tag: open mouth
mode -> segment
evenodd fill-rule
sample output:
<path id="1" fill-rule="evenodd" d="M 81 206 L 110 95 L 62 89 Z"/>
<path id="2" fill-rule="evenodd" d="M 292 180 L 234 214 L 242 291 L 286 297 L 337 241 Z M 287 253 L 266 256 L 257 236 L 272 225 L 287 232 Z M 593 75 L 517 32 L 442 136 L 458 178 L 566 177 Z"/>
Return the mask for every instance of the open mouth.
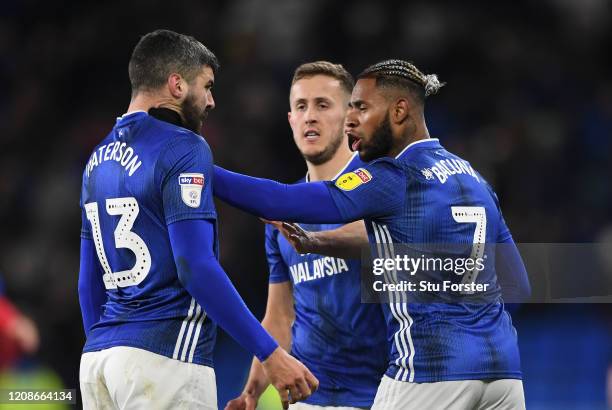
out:
<path id="1" fill-rule="evenodd" d="M 354 134 L 347 132 L 349 147 L 352 151 L 358 151 L 361 144 L 361 139 Z"/>
<path id="2" fill-rule="evenodd" d="M 316 140 L 320 137 L 320 133 L 319 132 L 315 130 L 309 129 L 304 132 L 304 136 L 307 141 L 311 141 L 311 142 Z"/>

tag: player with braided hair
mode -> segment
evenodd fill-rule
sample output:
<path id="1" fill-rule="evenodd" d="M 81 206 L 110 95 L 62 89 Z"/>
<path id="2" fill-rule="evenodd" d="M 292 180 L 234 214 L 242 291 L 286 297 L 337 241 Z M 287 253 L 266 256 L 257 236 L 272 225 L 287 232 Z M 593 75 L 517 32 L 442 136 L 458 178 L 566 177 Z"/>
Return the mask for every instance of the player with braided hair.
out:
<path id="1" fill-rule="evenodd" d="M 437 93 L 444 84 L 439 82 L 436 74 L 425 75 L 417 68 L 412 63 L 401 60 L 391 59 L 373 65 L 364 70 L 360 75 L 360 77 L 376 76 L 379 80 L 379 85 L 386 83 L 390 84 L 394 82 L 398 84 L 411 89 L 416 97 L 422 102 L 424 102 L 424 97 Z M 407 80 L 404 84 L 400 84 L 403 80 Z"/>
<path id="2" fill-rule="evenodd" d="M 425 277 L 438 283 L 455 280 L 462 284 L 479 285 L 487 291 L 479 294 L 479 300 L 435 289 L 428 293 L 434 303 L 424 303 L 400 292 L 388 292 L 388 303 L 384 304 L 390 350 L 388 367 L 378 389 L 373 409 L 525 409 L 517 336 L 503 301 L 525 297 L 530 291 L 525 268 L 502 214 L 497 197 L 487 182 L 468 162 L 444 149 L 438 140 L 430 137 L 424 117 L 424 98 L 438 91 L 442 85 L 435 75 L 425 75 L 412 64 L 401 60 L 387 60 L 369 67 L 360 74 L 353 90 L 344 126 L 352 147 L 368 165 L 340 176 L 336 181 L 288 185 L 238 174 L 215 167 L 214 192 L 222 200 L 263 218 L 308 223 L 345 223 L 361 219 L 365 221 L 369 241 L 378 257 L 393 259 L 400 244 L 417 247 L 427 244 L 454 244 L 462 246 L 460 254 L 472 259 L 483 248 L 485 263 L 462 277 L 441 269 L 426 272 Z M 326 253 L 333 247 L 346 248 L 351 242 L 333 232 L 317 232 L 321 237 L 300 252 Z M 385 268 L 386 282 L 397 282 L 396 270 Z M 300 237 L 295 231 L 288 236 Z"/>

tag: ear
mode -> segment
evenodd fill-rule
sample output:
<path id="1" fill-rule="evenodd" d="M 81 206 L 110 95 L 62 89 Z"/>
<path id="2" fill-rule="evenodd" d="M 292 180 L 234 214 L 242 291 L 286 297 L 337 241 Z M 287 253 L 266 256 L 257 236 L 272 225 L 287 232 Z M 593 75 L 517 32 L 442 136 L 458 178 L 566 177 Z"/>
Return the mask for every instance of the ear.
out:
<path id="1" fill-rule="evenodd" d="M 176 73 L 169 74 L 169 76 L 167 81 L 168 87 L 170 93 L 174 98 L 181 99 L 186 95 L 188 87 L 186 81 L 182 77 L 182 76 Z"/>
<path id="2" fill-rule="evenodd" d="M 290 110 L 287 114 L 288 121 L 291 126 L 291 116 L 292 118 L 291 113 L 291 112 Z"/>
<path id="3" fill-rule="evenodd" d="M 391 106 L 390 118 L 393 123 L 400 124 L 404 122 L 410 115 L 410 104 L 408 100 L 403 98 L 400 98 L 393 104 Z"/>

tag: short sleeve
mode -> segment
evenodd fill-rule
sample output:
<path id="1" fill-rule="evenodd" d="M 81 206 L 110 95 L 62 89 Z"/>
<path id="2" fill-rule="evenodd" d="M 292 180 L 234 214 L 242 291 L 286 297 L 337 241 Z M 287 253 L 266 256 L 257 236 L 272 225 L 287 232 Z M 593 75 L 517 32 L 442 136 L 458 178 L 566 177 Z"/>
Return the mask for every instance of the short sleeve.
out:
<path id="1" fill-rule="evenodd" d="M 161 168 L 161 192 L 166 225 L 179 221 L 191 219 L 216 219 L 216 211 L 214 205 L 212 189 L 213 161 L 211 151 L 204 139 L 193 135 L 175 137 L 162 153 L 160 158 Z"/>
<path id="2" fill-rule="evenodd" d="M 406 176 L 402 169 L 391 159 L 378 159 L 364 167 L 353 170 L 342 175 L 335 180 L 326 182 L 333 200 L 345 221 L 351 221 L 366 218 L 374 218 L 388 216 L 398 211 L 403 205 L 406 193 Z"/>
<path id="3" fill-rule="evenodd" d="M 266 224 L 265 229 L 265 245 L 266 255 L 269 267 L 269 283 L 278 283 L 285 282 L 290 280 L 290 276 L 287 265 L 283 259 L 278 242 L 279 231 L 271 225 Z"/>

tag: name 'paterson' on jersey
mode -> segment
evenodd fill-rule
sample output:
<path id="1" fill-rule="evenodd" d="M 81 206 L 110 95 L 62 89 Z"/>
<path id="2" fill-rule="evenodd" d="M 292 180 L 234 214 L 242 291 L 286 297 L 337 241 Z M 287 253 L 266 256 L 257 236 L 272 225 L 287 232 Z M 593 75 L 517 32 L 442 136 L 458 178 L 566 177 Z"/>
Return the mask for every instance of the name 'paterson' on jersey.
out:
<path id="1" fill-rule="evenodd" d="M 302 262 L 289 266 L 295 284 L 322 278 L 326 276 L 331 276 L 339 273 L 348 271 L 349 269 L 347 264 L 344 259 L 329 257 L 323 257 L 321 258 Z M 311 273 L 310 269 L 310 265 L 311 261 L 313 268 Z"/>
<path id="2" fill-rule="evenodd" d="M 137 169 L 141 166 L 142 161 L 139 161 L 139 156 L 135 153 L 134 149 L 128 146 L 125 142 L 116 141 L 109 144 L 100 146 L 92 155 L 86 166 L 86 174 L 88 178 L 92 170 L 103 162 L 110 160 L 113 160 L 120 163 L 128 172 L 129 176 L 132 176 Z"/>
<path id="3" fill-rule="evenodd" d="M 422 173 L 428 180 L 433 179 L 433 175 L 436 176 L 440 183 L 444 184 L 449 176 L 457 174 L 466 174 L 471 176 L 479 182 L 481 182 L 477 174 L 468 161 L 457 159 L 445 159 L 436 162 L 434 166 L 421 170 Z"/>

